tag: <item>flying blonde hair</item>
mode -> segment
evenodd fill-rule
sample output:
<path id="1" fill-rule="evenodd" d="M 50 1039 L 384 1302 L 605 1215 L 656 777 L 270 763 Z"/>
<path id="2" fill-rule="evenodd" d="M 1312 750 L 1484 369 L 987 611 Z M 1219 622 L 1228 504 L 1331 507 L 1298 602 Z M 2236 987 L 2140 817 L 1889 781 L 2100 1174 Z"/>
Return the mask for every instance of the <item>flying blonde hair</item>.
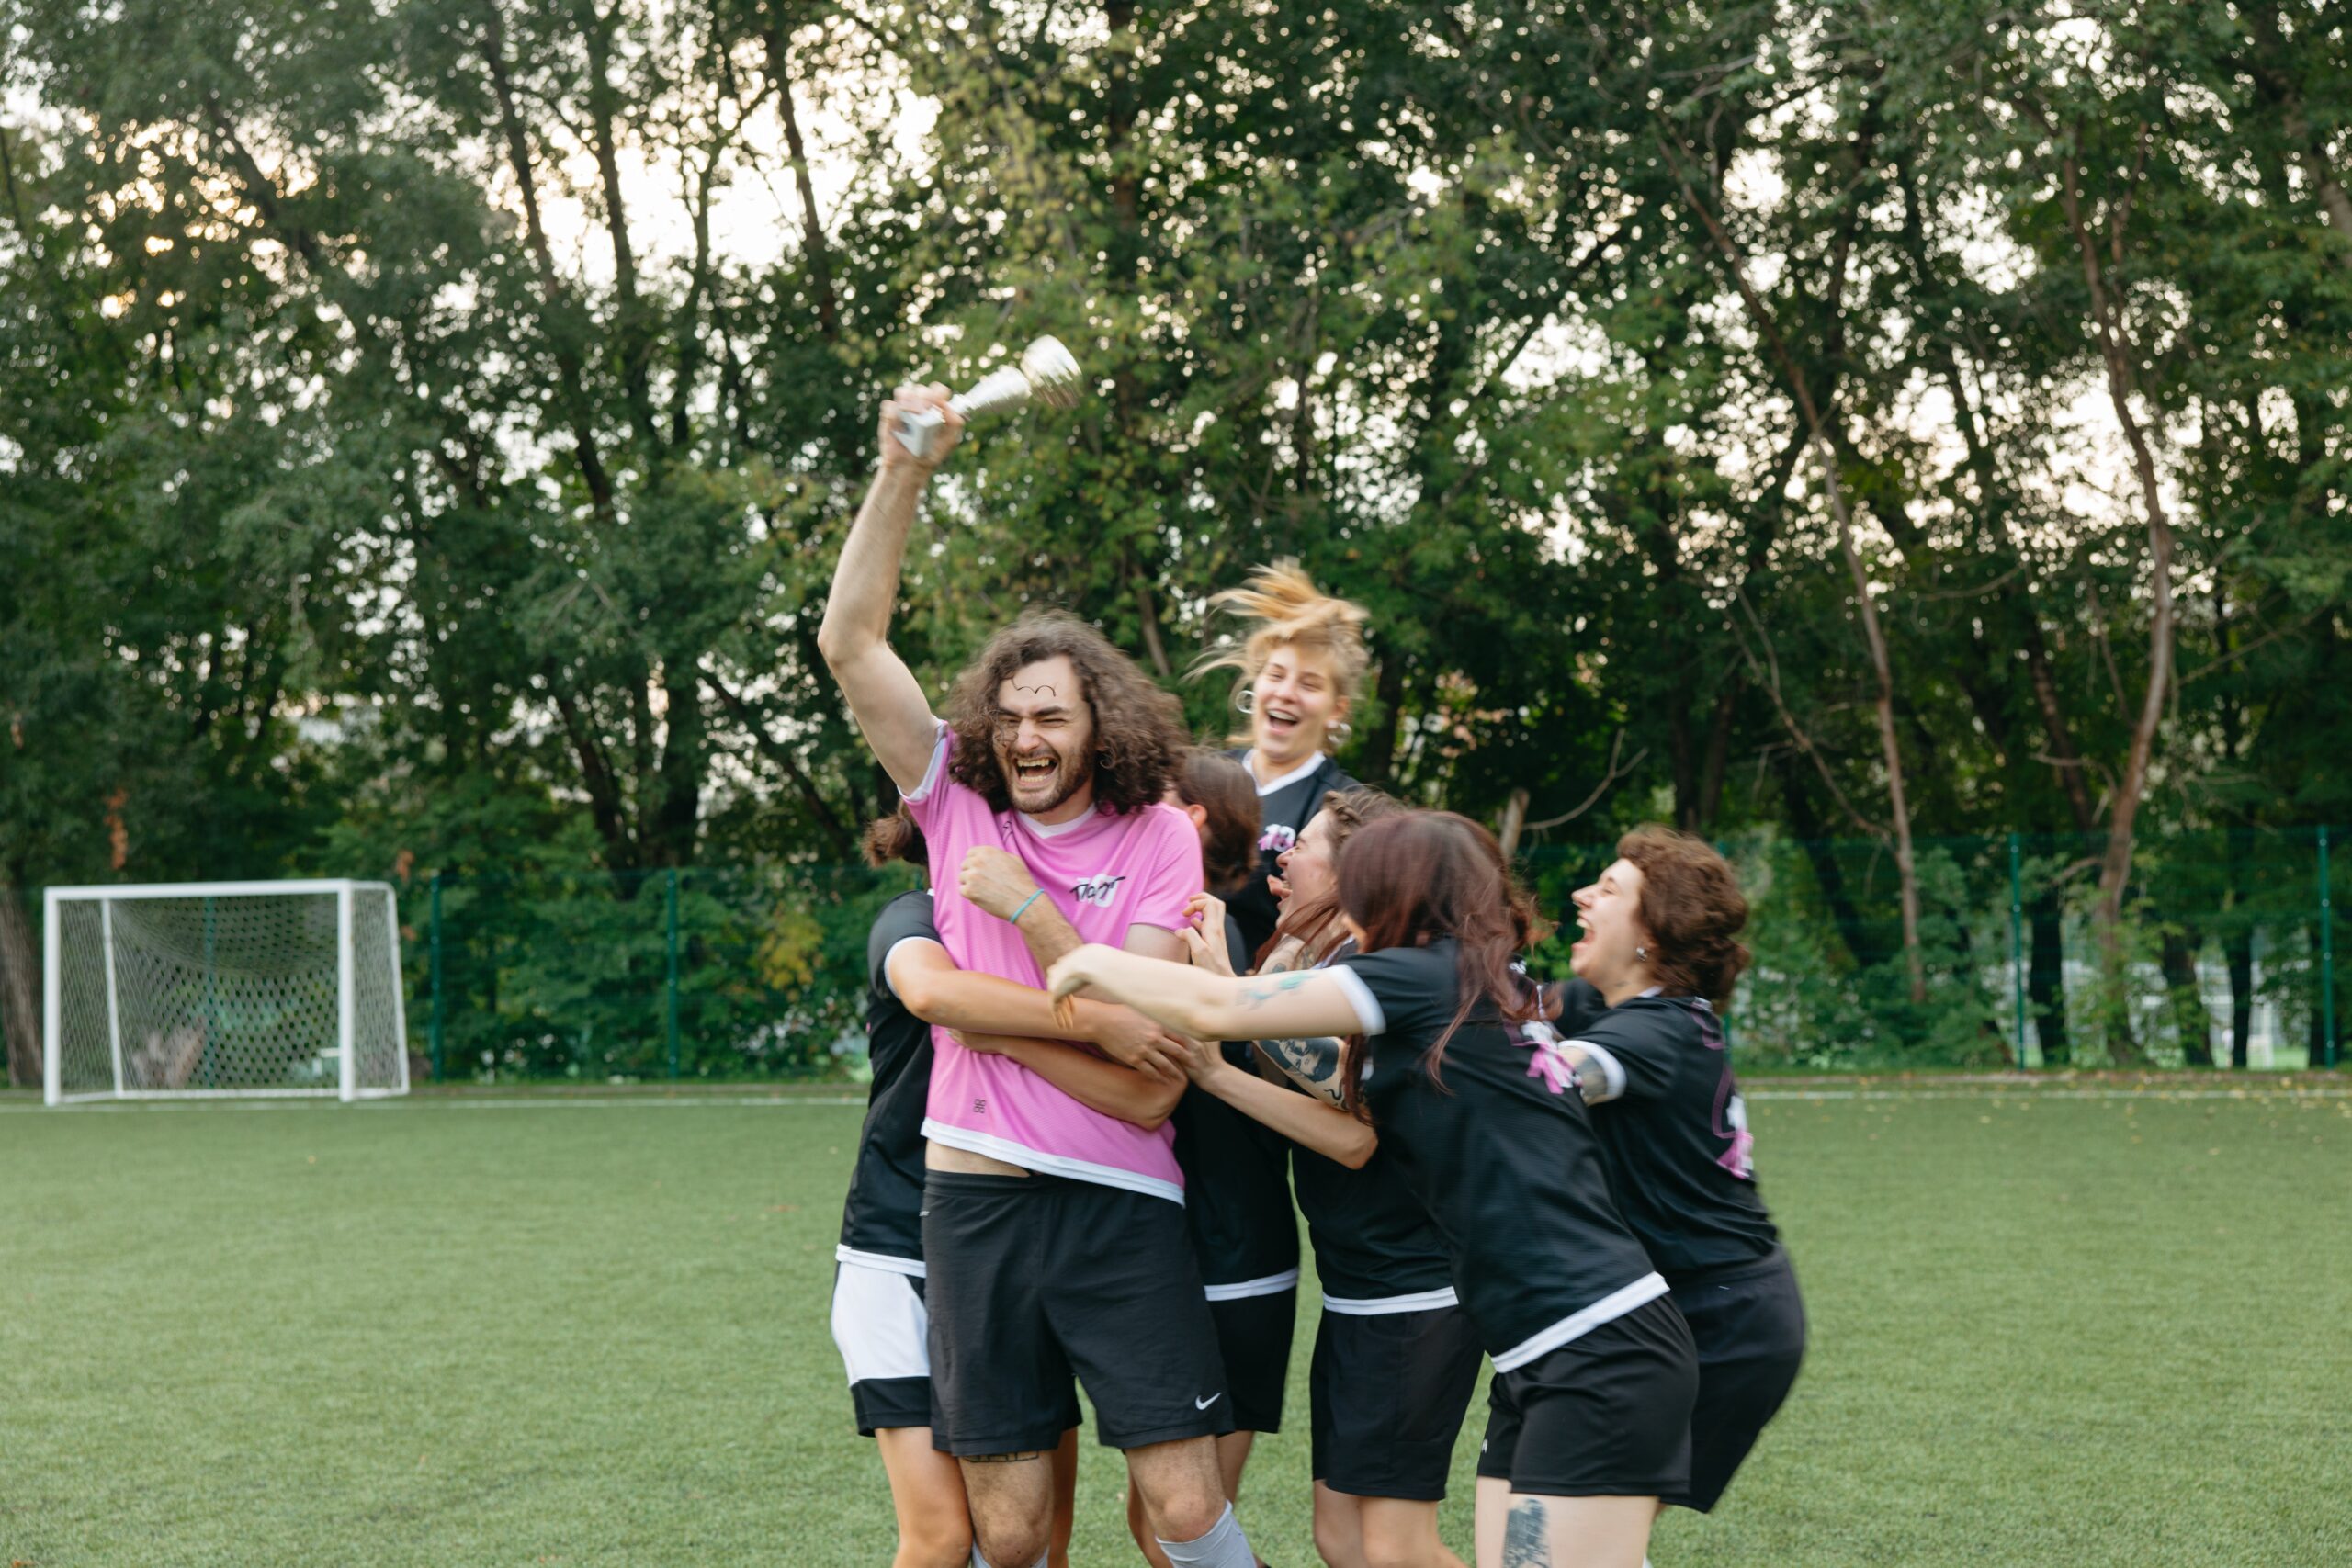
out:
<path id="1" fill-rule="evenodd" d="M 1205 651 L 1192 668 L 1194 678 L 1218 668 L 1238 671 L 1235 696 L 1253 683 L 1277 649 L 1292 645 L 1330 657 L 1338 695 L 1351 704 L 1358 695 L 1371 659 L 1361 630 L 1370 615 L 1361 604 L 1323 594 L 1295 559 L 1283 558 L 1253 570 L 1242 586 L 1215 594 L 1208 602 L 1210 611 L 1227 610 L 1251 626 L 1238 643 L 1228 637 Z"/>

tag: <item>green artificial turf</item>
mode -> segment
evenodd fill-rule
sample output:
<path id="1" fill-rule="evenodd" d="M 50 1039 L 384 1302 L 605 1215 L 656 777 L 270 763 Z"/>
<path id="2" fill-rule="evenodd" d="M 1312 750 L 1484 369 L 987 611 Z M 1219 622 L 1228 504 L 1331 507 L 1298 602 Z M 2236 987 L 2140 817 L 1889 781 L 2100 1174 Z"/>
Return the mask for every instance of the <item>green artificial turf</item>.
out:
<path id="1" fill-rule="evenodd" d="M 826 1316 L 838 1207 L 859 1113 L 854 1105 L 642 1097 L 514 1102 L 420 1097 L 401 1105 L 0 1111 L 0 1565 L 780 1563 L 874 1568 L 889 1561 L 891 1516 L 874 1448 L 855 1438 Z M 2352 1160 L 2352 1101 L 2337 1088 L 2238 1098 L 2093 1098 L 1927 1083 L 1849 1099 L 1762 1084 L 1752 1113 L 1765 1189 L 1791 1239 L 1813 1316 L 1813 1354 L 1794 1397 L 1715 1517 L 1670 1516 L 1655 1546 L 1658 1568 L 1744 1564 L 2317 1565 L 2352 1561 L 2352 1247 L 2341 1213 Z M 1313 1319 L 1302 1313 L 1286 1432 L 1261 1441 L 1244 1492 L 1244 1522 L 1275 1568 L 1310 1564 L 1304 1378 Z M 1089 1444 L 1082 1455 L 1076 1563 L 1127 1562 L 1117 1457 Z M 1468 1477 L 1484 1402 L 1461 1441 L 1446 1534 L 1468 1556 Z"/>

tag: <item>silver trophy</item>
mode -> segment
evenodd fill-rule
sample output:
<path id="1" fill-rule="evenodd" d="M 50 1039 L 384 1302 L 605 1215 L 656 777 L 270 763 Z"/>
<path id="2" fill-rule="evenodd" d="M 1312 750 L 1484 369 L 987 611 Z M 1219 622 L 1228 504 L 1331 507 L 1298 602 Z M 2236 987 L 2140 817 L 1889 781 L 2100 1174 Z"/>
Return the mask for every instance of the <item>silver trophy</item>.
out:
<path id="1" fill-rule="evenodd" d="M 1055 409 L 1073 407 L 1079 396 L 1081 373 L 1074 357 L 1057 339 L 1045 335 L 1030 343 L 1017 365 L 995 369 L 968 389 L 949 399 L 949 405 L 968 422 L 978 416 L 1017 409 L 1034 400 Z M 917 458 L 931 458 L 945 418 L 937 409 L 901 412 L 894 434 Z"/>

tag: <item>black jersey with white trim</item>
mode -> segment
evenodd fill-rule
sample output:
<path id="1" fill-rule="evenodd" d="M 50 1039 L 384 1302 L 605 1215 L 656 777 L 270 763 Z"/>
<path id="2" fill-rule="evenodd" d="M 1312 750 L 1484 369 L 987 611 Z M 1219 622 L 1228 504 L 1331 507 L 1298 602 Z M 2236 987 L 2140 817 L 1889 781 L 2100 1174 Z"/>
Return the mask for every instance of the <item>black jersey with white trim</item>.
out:
<path id="1" fill-rule="evenodd" d="M 1665 1292 L 1666 1285 L 1613 1206 L 1590 1116 L 1562 1058 L 1488 1006 L 1476 1006 L 1447 1043 L 1438 1081 L 1426 1069 L 1427 1052 L 1452 1023 L 1458 1002 L 1457 942 L 1447 937 L 1420 947 L 1399 947 L 1342 958 L 1333 967 L 1348 983 L 1371 1052 L 1363 1089 L 1382 1143 L 1446 1240 L 1457 1289 L 1499 1371 L 1510 1370 Z"/>
<path id="2" fill-rule="evenodd" d="M 871 1073 L 868 1104 L 845 1205 L 837 1257 L 918 1276 L 923 1273 L 921 1213 L 925 1166 L 923 1123 L 933 1049 L 930 1026 L 911 1014 L 892 990 L 886 969 L 890 952 L 909 939 L 940 942 L 929 891 L 918 890 L 900 895 L 887 905 L 870 930 L 867 953 L 868 992 L 866 1012 Z"/>
<path id="3" fill-rule="evenodd" d="M 1668 1278 L 1751 1261 L 1771 1253 L 1779 1236 L 1755 1185 L 1751 1157 L 1752 1142 L 1719 1019 L 1704 1000 L 1691 997 L 1650 995 L 1634 998 L 1561 1035 L 1589 1058 L 1579 1076 L 1619 1210 L 1660 1270 Z"/>
<path id="4" fill-rule="evenodd" d="M 1353 1169 L 1303 1146 L 1294 1149 L 1293 1178 L 1299 1211 L 1306 1220 L 1319 1281 L 1326 1302 L 1342 1301 L 1341 1312 L 1415 1310 L 1453 1304 L 1452 1263 L 1445 1242 L 1386 1150 L 1377 1148 L 1363 1167 Z M 1342 942 L 1320 968 L 1355 951 L 1351 939 Z"/>
<path id="5" fill-rule="evenodd" d="M 1259 790 L 1261 825 L 1257 865 L 1247 884 L 1227 900 L 1228 912 L 1237 919 L 1252 955 L 1272 936 L 1282 907 L 1266 883 L 1278 871 L 1278 858 L 1292 846 L 1331 791 L 1357 788 L 1357 782 L 1341 771 L 1335 759 L 1325 755 Z M 1251 750 L 1242 747 L 1227 753 L 1246 765 Z"/>
<path id="6" fill-rule="evenodd" d="M 1296 1286 L 1299 1259 L 1296 1220 L 1288 1188 L 1289 1142 L 1280 1134 L 1198 1087 L 1188 1086 L 1170 1119 L 1175 1127 L 1174 1155 L 1184 1174 L 1186 1218 L 1204 1285 L 1223 1300 L 1240 1294 L 1270 1294 Z M 1236 974 L 1247 974 L 1250 958 L 1236 921 L 1227 914 L 1225 936 Z M 1229 1064 L 1248 1072 L 1253 1046 L 1247 1041 L 1226 1043 L 1222 1048 Z M 1220 1294 L 1221 1288 L 1245 1285 L 1254 1289 Z"/>

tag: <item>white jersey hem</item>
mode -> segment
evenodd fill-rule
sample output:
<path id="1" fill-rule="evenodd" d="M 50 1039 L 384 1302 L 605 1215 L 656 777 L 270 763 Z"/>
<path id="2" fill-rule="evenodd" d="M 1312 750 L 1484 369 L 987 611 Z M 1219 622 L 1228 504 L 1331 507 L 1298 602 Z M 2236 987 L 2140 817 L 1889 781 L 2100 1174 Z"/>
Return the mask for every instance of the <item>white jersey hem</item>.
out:
<path id="1" fill-rule="evenodd" d="M 1498 1372 L 1509 1372 L 1669 1292 L 1664 1278 L 1654 1271 L 1558 1321 L 1493 1359 Z"/>
<path id="2" fill-rule="evenodd" d="M 854 1248 L 845 1244 L 837 1244 L 835 1256 L 837 1262 L 861 1268 L 899 1274 L 913 1278 L 927 1278 L 925 1260 L 875 1253 Z"/>
<path id="3" fill-rule="evenodd" d="M 1458 1306 L 1459 1303 L 1455 1288 L 1448 1287 L 1389 1297 L 1360 1299 L 1326 1296 L 1322 1303 L 1327 1311 L 1341 1315 L 1363 1316 L 1386 1315 Z"/>
<path id="4" fill-rule="evenodd" d="M 948 1146 L 998 1159 L 1033 1172 L 1109 1186 L 1170 1201 L 1182 1206 L 1184 1200 L 1181 1184 L 1122 1168 L 1034 1150 L 1007 1139 L 958 1128 L 926 1118 L 922 1127 L 922 1136 Z"/>
<path id="5" fill-rule="evenodd" d="M 1281 1273 L 1244 1281 L 1204 1285 L 1204 1298 L 1212 1302 L 1239 1300 L 1276 1294 L 1296 1288 L 1301 1277 L 1300 1269 L 1295 1267 Z"/>

